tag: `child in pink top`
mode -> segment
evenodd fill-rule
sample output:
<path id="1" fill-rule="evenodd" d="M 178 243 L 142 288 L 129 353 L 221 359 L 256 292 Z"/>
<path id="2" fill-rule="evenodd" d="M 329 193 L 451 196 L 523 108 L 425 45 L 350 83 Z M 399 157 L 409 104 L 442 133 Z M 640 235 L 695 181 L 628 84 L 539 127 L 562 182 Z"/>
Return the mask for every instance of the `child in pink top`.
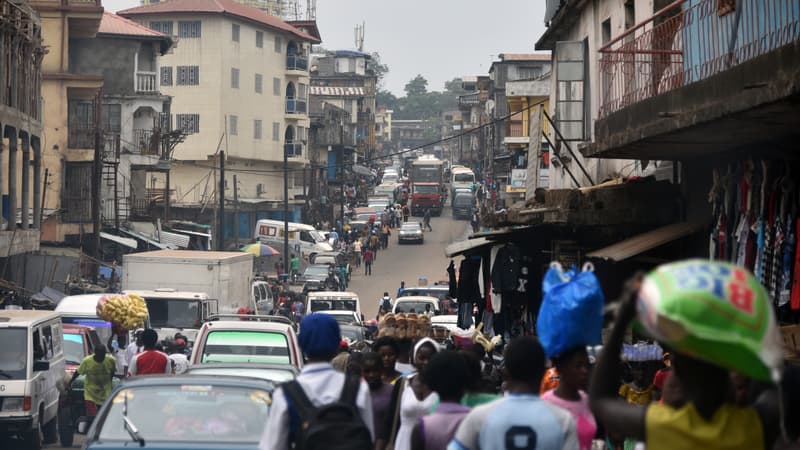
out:
<path id="1" fill-rule="evenodd" d="M 589 408 L 589 398 L 585 391 L 588 385 L 589 369 L 589 359 L 585 347 L 577 347 L 553 358 L 553 362 L 560 376 L 560 383 L 555 389 L 548 391 L 541 395 L 542 399 L 569 412 L 574 418 L 576 425 L 580 450 L 591 450 L 593 440 L 597 430 L 596 422 Z"/>

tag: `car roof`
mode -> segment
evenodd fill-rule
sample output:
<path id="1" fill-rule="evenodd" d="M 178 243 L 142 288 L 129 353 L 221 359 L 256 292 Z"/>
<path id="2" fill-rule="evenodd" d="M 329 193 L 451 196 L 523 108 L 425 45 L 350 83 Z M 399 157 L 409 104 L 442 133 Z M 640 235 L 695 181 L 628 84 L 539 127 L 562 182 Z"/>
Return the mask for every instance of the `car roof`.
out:
<path id="1" fill-rule="evenodd" d="M 315 313 L 322 313 L 332 315 L 343 315 L 352 316 L 358 314 L 354 311 L 346 310 L 319 310 L 314 312 Z"/>
<path id="2" fill-rule="evenodd" d="M 286 333 L 290 332 L 295 333 L 291 325 L 278 322 L 255 321 L 243 320 L 220 320 L 205 322 L 202 327 L 210 331 L 219 330 L 224 331 L 229 330 L 275 332 Z"/>
<path id="3" fill-rule="evenodd" d="M 322 298 L 358 298 L 358 294 L 354 292 L 346 291 L 319 291 L 315 292 L 310 292 L 307 296 L 309 299 L 313 297 Z"/>
<path id="4" fill-rule="evenodd" d="M 96 307 L 99 299 L 108 294 L 83 294 L 63 297 L 58 303 L 54 311 L 62 312 L 66 315 L 82 314 L 92 317 L 97 317 Z"/>
<path id="5" fill-rule="evenodd" d="M 57 312 L 38 310 L 0 310 L 0 326 L 7 326 L 12 327 L 23 326 L 29 326 L 44 320 L 59 319 L 61 315 Z"/>
<path id="6" fill-rule="evenodd" d="M 403 291 L 408 290 L 449 290 L 449 286 L 437 285 L 432 285 L 428 286 L 407 286 L 403 288 Z"/>
<path id="7" fill-rule="evenodd" d="M 78 324 L 67 323 L 62 325 L 62 331 L 65 333 L 69 333 L 74 334 L 79 333 L 83 330 L 93 330 L 96 328 L 91 326 Z"/>
<path id="8" fill-rule="evenodd" d="M 242 369 L 262 369 L 290 371 L 296 374 L 300 371 L 295 367 L 291 365 L 283 364 L 257 363 L 204 363 L 202 364 L 197 364 L 189 366 L 188 371 L 191 372 L 194 370 L 213 369 L 241 368 Z"/>
<path id="9" fill-rule="evenodd" d="M 306 267 L 306 270 L 313 268 L 315 268 L 319 269 L 323 268 L 326 270 L 328 269 L 328 265 L 326 264 L 311 264 Z"/>
<path id="10" fill-rule="evenodd" d="M 206 293 L 200 292 L 177 291 L 173 289 L 164 288 L 153 290 L 126 290 L 122 292 L 125 294 L 135 294 L 147 298 L 158 298 L 182 300 L 204 300 L 209 298 Z"/>
<path id="11" fill-rule="evenodd" d="M 395 303 L 400 302 L 432 302 L 437 304 L 439 303 L 439 299 L 435 297 L 429 296 L 405 296 L 397 298 Z"/>

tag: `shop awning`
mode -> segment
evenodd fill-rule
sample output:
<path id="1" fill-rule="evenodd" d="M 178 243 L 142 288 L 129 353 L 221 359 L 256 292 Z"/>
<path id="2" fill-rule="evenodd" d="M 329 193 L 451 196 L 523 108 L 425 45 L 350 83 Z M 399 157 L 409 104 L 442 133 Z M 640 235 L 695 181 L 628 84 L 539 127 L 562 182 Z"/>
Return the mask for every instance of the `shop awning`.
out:
<path id="1" fill-rule="evenodd" d="M 481 236 L 480 238 L 470 239 L 453 243 L 447 246 L 445 250 L 446 257 L 451 257 L 459 255 L 478 248 L 494 244 L 494 242 Z"/>
<path id="2" fill-rule="evenodd" d="M 703 230 L 707 225 L 703 222 L 683 222 L 669 225 L 646 232 L 598 250 L 593 251 L 587 254 L 587 258 L 595 258 L 613 261 L 622 261 L 660 246 L 688 236 Z"/>
<path id="3" fill-rule="evenodd" d="M 138 249 L 138 242 L 134 239 L 118 236 L 103 232 L 100 232 L 100 237 L 102 238 L 116 243 L 133 249 Z"/>
<path id="4" fill-rule="evenodd" d="M 150 245 L 157 248 L 162 249 L 177 249 L 177 246 L 172 244 L 162 243 L 154 240 L 148 237 L 133 231 L 122 228 L 118 230 L 124 233 L 137 239 L 141 240 Z"/>

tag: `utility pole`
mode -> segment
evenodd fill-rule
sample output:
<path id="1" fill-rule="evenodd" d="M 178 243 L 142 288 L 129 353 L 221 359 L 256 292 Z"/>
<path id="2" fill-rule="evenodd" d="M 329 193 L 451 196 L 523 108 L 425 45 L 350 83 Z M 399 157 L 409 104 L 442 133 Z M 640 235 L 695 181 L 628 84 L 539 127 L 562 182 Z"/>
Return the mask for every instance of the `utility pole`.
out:
<path id="1" fill-rule="evenodd" d="M 224 230 L 225 226 L 225 152 L 220 150 L 220 174 L 218 192 L 218 197 L 219 205 L 217 231 L 218 231 L 217 242 L 217 250 L 220 251 L 224 250 L 224 238 L 225 234 Z"/>
<path id="2" fill-rule="evenodd" d="M 44 213 L 45 204 L 47 188 L 48 184 L 49 170 L 48 168 L 45 168 L 44 179 L 43 188 L 41 198 L 41 206 L 40 210 Z M 39 225 L 40 230 L 41 229 L 41 225 Z"/>
<path id="3" fill-rule="evenodd" d="M 92 282 L 96 284 L 98 280 L 99 266 L 98 262 L 101 258 L 101 246 L 100 242 L 101 220 L 101 210 L 100 206 L 101 196 L 102 160 L 102 146 L 103 142 L 102 135 L 102 125 L 101 121 L 102 115 L 102 90 L 99 90 L 95 102 L 95 134 L 93 168 L 93 176 L 91 181 L 92 193 L 91 213 L 93 225 L 92 246 L 92 253 L 94 260 L 95 269 L 93 272 Z"/>
<path id="4" fill-rule="evenodd" d="M 238 250 L 239 246 L 239 225 L 238 202 L 238 189 L 237 176 L 235 173 L 233 176 L 234 193 L 233 191 L 234 201 L 233 231 L 235 246 Z"/>
<path id="5" fill-rule="evenodd" d="M 284 144 L 283 153 L 283 157 L 284 193 L 283 197 L 284 210 L 283 214 L 284 220 L 284 229 L 283 256 L 284 272 L 287 263 L 289 262 L 289 235 L 288 216 L 289 212 L 288 199 L 288 153 L 285 145 Z"/>

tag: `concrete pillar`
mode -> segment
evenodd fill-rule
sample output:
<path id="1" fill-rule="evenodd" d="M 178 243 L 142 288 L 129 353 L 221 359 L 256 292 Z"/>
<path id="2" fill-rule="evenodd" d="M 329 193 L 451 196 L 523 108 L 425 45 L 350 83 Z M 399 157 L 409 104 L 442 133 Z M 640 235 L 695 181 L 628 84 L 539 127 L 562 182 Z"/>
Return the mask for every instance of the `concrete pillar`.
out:
<path id="1" fill-rule="evenodd" d="M 10 126 L 6 126 L 4 132 L 4 137 L 8 139 L 9 145 L 8 187 L 9 205 L 8 217 L 9 231 L 16 228 L 17 191 L 16 161 L 17 159 L 17 129 Z"/>
<path id="2" fill-rule="evenodd" d="M 37 229 L 41 229 L 42 206 L 41 202 L 42 194 L 42 183 L 41 170 L 42 162 L 41 141 L 39 136 L 32 135 L 30 139 L 30 143 L 33 150 L 33 228 Z"/>
<path id="3" fill-rule="evenodd" d="M 21 200 L 20 204 L 21 210 L 21 229 L 28 229 L 29 227 L 30 174 L 30 139 L 27 130 L 19 133 L 22 146 L 22 158 L 21 193 Z"/>

